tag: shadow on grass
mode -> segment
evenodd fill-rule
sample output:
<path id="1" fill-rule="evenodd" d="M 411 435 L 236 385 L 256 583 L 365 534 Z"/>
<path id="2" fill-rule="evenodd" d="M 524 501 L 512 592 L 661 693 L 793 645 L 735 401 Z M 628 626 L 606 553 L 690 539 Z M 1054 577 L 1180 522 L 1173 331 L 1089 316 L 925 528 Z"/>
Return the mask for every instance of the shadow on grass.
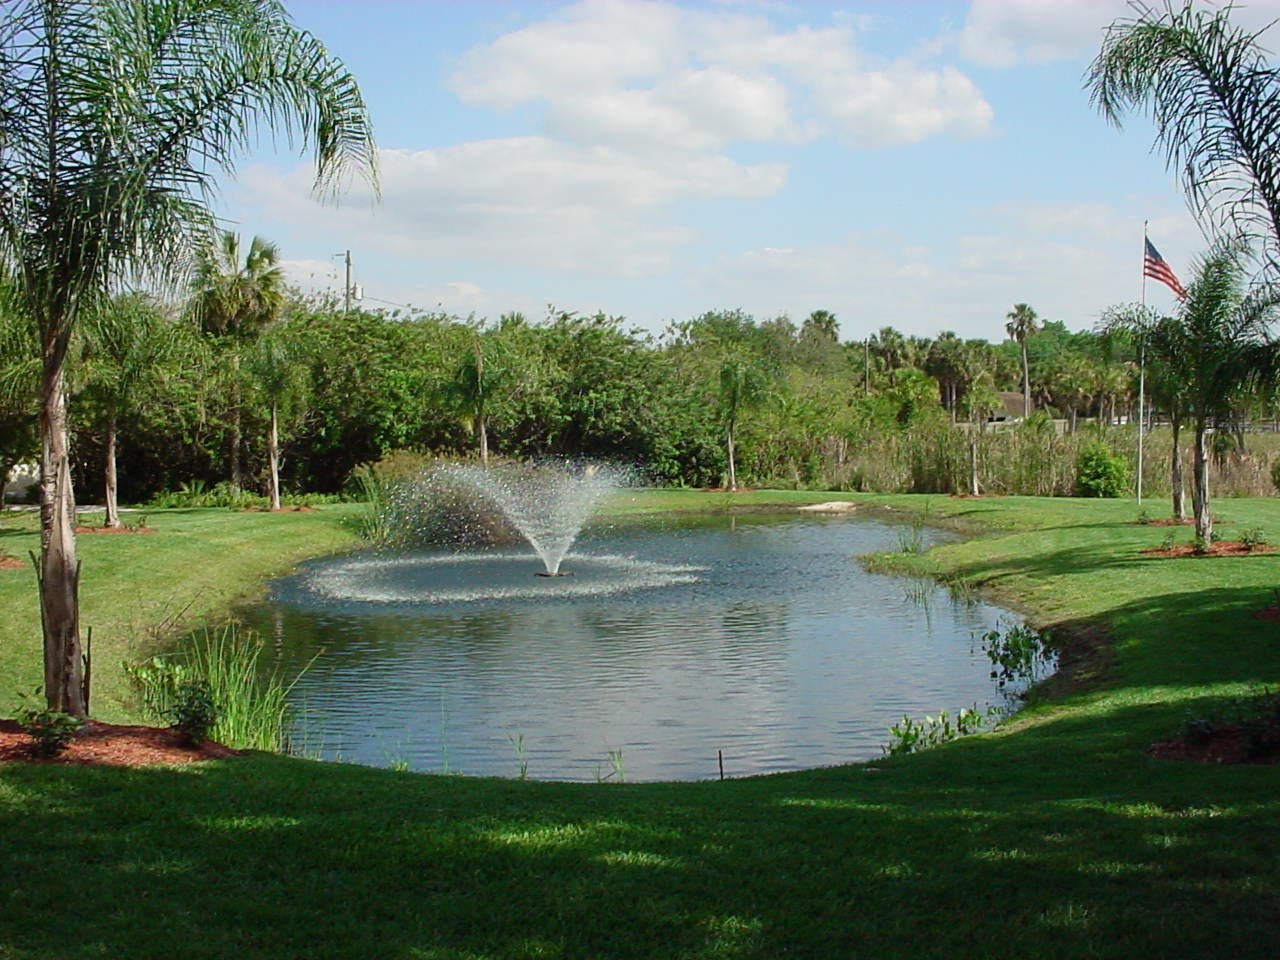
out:
<path id="1" fill-rule="evenodd" d="M 10 899 L 0 918 L 0 954 L 16 957 L 151 957 L 178 951 L 190 957 L 710 957 L 1132 956 L 1136 955 L 1268 957 L 1280 931 L 1280 811 L 1269 770 L 1191 770 L 1148 760 L 1115 730 L 1133 718 L 1049 723 L 1012 737 L 983 737 L 903 761 L 725 783 L 599 787 L 440 778 L 258 757 L 189 772 L 10 768 L 0 772 L 0 826 L 7 844 L 0 872 Z"/>

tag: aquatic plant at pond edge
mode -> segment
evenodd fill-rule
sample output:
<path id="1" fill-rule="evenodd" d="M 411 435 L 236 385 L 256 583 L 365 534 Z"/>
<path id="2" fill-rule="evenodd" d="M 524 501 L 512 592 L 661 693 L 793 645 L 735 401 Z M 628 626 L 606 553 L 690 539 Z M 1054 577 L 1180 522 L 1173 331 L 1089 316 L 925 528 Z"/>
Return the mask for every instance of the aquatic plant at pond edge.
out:
<path id="1" fill-rule="evenodd" d="M 1048 641 L 1045 636 L 1024 624 L 1012 624 L 1001 630 L 993 630 L 982 635 L 984 651 L 992 665 L 991 677 L 1002 690 L 1011 682 L 1025 682 L 1033 684 L 1042 678 L 1051 663 Z"/>
<path id="2" fill-rule="evenodd" d="M 286 748 L 285 736 L 290 708 L 287 696 L 306 669 L 287 682 L 276 672 L 262 672 L 258 665 L 265 643 L 257 634 L 233 622 L 219 630 L 208 628 L 192 636 L 182 652 L 152 657 L 137 664 L 126 664 L 124 670 L 140 696 L 145 715 L 156 721 L 174 720 L 186 687 L 200 683 L 206 684 L 218 718 L 207 730 L 207 736 L 230 747 L 281 752 Z"/>
<path id="3" fill-rule="evenodd" d="M 1005 714 L 999 707 L 989 707 L 984 713 L 975 706 L 960 709 L 953 720 L 945 709 L 936 716 L 927 716 L 917 722 L 905 714 L 901 722 L 889 727 L 890 742 L 882 747 L 884 754 L 891 757 L 908 755 L 982 731 L 994 719 L 998 719 Z"/>

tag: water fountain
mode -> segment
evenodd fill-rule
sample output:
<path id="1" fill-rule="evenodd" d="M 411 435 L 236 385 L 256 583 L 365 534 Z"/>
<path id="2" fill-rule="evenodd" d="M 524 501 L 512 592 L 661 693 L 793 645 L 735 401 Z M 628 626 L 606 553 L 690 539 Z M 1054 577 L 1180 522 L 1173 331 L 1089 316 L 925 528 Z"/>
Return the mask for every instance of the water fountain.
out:
<path id="1" fill-rule="evenodd" d="M 531 545 L 544 566 L 540 576 L 551 577 L 564 576 L 560 565 L 601 498 L 620 485 L 622 474 L 617 469 L 593 463 L 509 465 L 490 469 L 471 465 L 452 465 L 440 469 L 432 477 L 431 484 L 454 483 L 470 488 L 494 505 Z"/>

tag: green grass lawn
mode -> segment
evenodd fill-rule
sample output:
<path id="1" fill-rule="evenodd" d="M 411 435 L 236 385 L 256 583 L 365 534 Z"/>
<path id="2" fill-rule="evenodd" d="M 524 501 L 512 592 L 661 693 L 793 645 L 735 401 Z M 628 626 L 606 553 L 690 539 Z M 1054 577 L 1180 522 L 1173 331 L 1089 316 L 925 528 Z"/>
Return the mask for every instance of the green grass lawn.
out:
<path id="1" fill-rule="evenodd" d="M 985 534 L 917 556 L 879 557 L 878 565 L 965 581 L 1059 629 L 1110 628 L 1113 655 L 1093 682 L 1060 700 L 1034 706 L 999 730 L 908 758 L 722 783 L 569 785 L 411 774 L 261 755 L 184 769 L 120 770 L 9 765 L 0 772 L 0 958 L 94 957 L 571 958 L 1275 957 L 1280 939 L 1280 770 L 1258 766 L 1208 767 L 1150 759 L 1142 748 L 1260 683 L 1280 682 L 1280 625 L 1252 618 L 1280 583 L 1280 555 L 1168 561 L 1143 555 L 1170 530 L 1137 524 L 1132 502 L 855 496 L 861 508 L 930 518 Z M 351 542 L 339 511 L 277 517 L 212 511 L 153 514 L 154 536 L 84 539 L 86 609 L 115 626 L 118 655 L 171 603 L 184 602 L 204 575 L 219 581 L 190 612 L 214 612 L 250 584 L 301 557 Z M 0 581 L 0 684 L 28 669 L 12 652 L 32 580 L 26 573 Z M 1280 500 L 1220 500 L 1223 536 L 1258 526 L 1280 541 Z M 724 507 L 728 496 L 661 491 L 626 495 L 614 512 Z M 11 551 L 31 534 L 6 532 L 0 542 Z M 775 496 L 760 492 L 733 498 L 748 507 Z"/>

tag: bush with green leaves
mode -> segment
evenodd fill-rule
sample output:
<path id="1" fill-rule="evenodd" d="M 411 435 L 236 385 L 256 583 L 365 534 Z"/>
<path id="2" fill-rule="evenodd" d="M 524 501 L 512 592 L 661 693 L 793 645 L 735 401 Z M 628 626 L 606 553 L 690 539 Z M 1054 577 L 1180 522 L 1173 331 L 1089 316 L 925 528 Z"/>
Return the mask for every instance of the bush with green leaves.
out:
<path id="1" fill-rule="evenodd" d="M 46 757 L 53 757 L 63 753 L 76 734 L 84 724 L 83 719 L 58 711 L 54 711 L 42 706 L 23 706 L 15 713 L 15 720 L 19 725 L 34 741 L 37 754 Z"/>
<path id="2" fill-rule="evenodd" d="M 185 680 L 176 685 L 167 716 L 191 746 L 198 746 L 205 741 L 218 721 L 221 712 L 217 706 L 211 686 L 207 680 Z"/>
<path id="3" fill-rule="evenodd" d="M 1077 460 L 1076 494 L 1083 497 L 1117 498 L 1126 494 L 1130 484 L 1130 473 L 1127 459 L 1111 451 L 1109 447 L 1099 441 L 1082 448 Z"/>

